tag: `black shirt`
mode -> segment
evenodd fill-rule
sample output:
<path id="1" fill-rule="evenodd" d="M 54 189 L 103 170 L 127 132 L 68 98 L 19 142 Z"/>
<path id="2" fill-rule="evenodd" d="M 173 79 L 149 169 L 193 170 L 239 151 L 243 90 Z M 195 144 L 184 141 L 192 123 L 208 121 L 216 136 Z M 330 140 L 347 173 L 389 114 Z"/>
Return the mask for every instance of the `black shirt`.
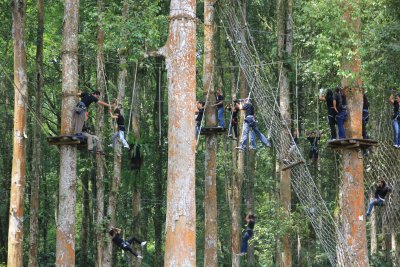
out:
<path id="1" fill-rule="evenodd" d="M 97 98 L 91 94 L 87 93 L 88 92 L 84 92 L 80 94 L 81 99 L 81 103 L 82 102 L 84 103 L 86 108 L 88 108 L 90 104 L 94 102 L 94 103 L 98 102 L 98 98 Z"/>
<path id="2" fill-rule="evenodd" d="M 393 104 L 394 112 L 395 116 L 399 111 L 399 103 L 395 100 Z"/>
<path id="3" fill-rule="evenodd" d="M 389 192 L 391 192 L 391 188 L 387 186 L 382 187 L 384 188 L 380 187 L 377 187 L 376 191 L 375 192 L 375 198 L 379 198 L 384 199 Z"/>
<path id="4" fill-rule="evenodd" d="M 310 144 L 310 146 L 314 147 L 318 146 L 318 142 L 320 139 L 320 137 L 311 137 L 311 136 L 306 138 L 309 140 Z"/>
<path id="5" fill-rule="evenodd" d="M 118 247 L 123 248 L 123 246 L 124 240 L 121 238 L 119 234 L 117 234 L 112 238 L 112 242 L 118 246 Z"/>
<path id="6" fill-rule="evenodd" d="M 118 117 L 116 119 L 117 125 L 121 126 L 124 125 L 124 117 L 120 114 L 118 114 Z"/>
<path id="7" fill-rule="evenodd" d="M 204 108 L 202 108 L 198 110 L 198 113 L 196 119 L 197 122 L 201 122 L 202 120 L 202 119 L 204 112 Z"/>
<path id="8" fill-rule="evenodd" d="M 223 103 L 224 97 L 221 95 L 217 95 L 216 97 L 216 101 L 217 103 L 222 101 L 222 103 L 221 103 L 216 106 L 218 108 L 216 109 L 223 108 Z"/>
<path id="9" fill-rule="evenodd" d="M 244 111 L 245 109 L 245 115 L 246 117 L 252 115 L 250 116 L 254 116 L 254 108 L 252 104 L 250 103 L 246 103 L 242 108 Z"/>
<path id="10" fill-rule="evenodd" d="M 255 220 L 253 219 L 249 219 L 249 222 L 248 222 L 246 230 L 251 230 L 251 232 L 254 228 L 255 224 Z"/>

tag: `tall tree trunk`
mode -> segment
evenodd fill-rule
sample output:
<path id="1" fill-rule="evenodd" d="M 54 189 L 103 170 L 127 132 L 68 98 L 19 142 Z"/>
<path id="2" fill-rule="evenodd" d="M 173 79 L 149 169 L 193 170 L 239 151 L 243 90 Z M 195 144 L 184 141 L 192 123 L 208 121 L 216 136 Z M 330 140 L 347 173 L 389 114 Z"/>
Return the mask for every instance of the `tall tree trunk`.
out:
<path id="1" fill-rule="evenodd" d="M 205 198 L 204 202 L 205 220 L 204 260 L 204 266 L 218 266 L 217 247 L 218 243 L 217 226 L 217 200 L 216 177 L 217 135 L 206 135 L 205 154 Z M 214 7 L 216 0 L 204 0 L 204 7 L 204 67 L 203 76 L 204 96 L 212 104 L 211 99 L 214 99 L 214 48 L 214 31 L 215 27 L 214 22 Z M 210 104 L 205 110 L 206 122 L 206 127 L 216 127 L 217 124 L 215 108 L 212 108 Z"/>
<path id="2" fill-rule="evenodd" d="M 287 125 L 290 129 L 291 116 L 290 109 L 290 81 L 288 76 L 290 71 L 287 66 L 288 63 L 284 64 L 287 58 L 291 56 L 292 50 L 292 4 L 291 0 L 277 0 L 277 13 L 278 47 L 278 65 L 279 81 L 280 107 L 283 123 Z M 281 170 L 280 175 L 280 203 L 287 216 L 289 217 L 291 212 L 291 169 L 284 170 L 286 171 Z M 282 245 L 281 258 L 281 266 L 287 267 L 292 266 L 292 258 L 291 239 L 289 233 L 285 233 L 282 237 L 280 241 Z M 287 131 L 282 133 L 282 139 L 285 140 L 291 139 Z M 283 148 L 283 151 L 289 151 L 289 144 L 286 144 L 287 148 Z M 280 159 L 282 163 L 284 157 L 289 157 L 286 155 L 282 154 Z"/>
<path id="3" fill-rule="evenodd" d="M 8 266 L 23 266 L 23 226 L 24 204 L 25 179 L 26 171 L 26 145 L 27 107 L 28 95 L 26 67 L 25 34 L 25 29 L 26 5 L 25 0 L 14 0 L 12 3 L 12 13 L 13 23 L 12 27 L 14 51 L 14 88 L 15 92 L 14 115 L 14 128 L 12 172 L 9 220 L 8 243 Z"/>
<path id="4" fill-rule="evenodd" d="M 80 238 L 81 238 L 80 253 L 80 266 L 88 266 L 88 248 L 89 240 L 91 240 L 89 237 L 89 225 L 90 211 L 90 207 L 89 203 L 90 203 L 88 188 L 89 188 L 89 183 L 90 171 L 88 171 L 82 176 L 83 198 L 82 204 L 83 208 L 82 213 L 82 218 Z"/>
<path id="5" fill-rule="evenodd" d="M 254 194 L 255 172 L 256 162 L 255 158 L 256 154 L 254 150 L 249 150 L 248 159 L 248 168 L 247 187 L 247 191 L 246 202 L 247 210 L 253 214 L 255 213 L 254 208 Z M 250 266 L 255 266 L 256 262 L 254 252 L 255 252 L 254 247 L 253 245 L 249 245 L 248 249 L 247 258 L 247 264 Z"/>
<path id="6" fill-rule="evenodd" d="M 392 264 L 394 267 L 399 266 L 400 262 L 399 261 L 399 255 L 397 237 L 396 239 L 397 234 L 396 230 L 398 227 L 394 224 L 393 223 L 390 227 L 391 243 L 391 248 Z"/>
<path id="7" fill-rule="evenodd" d="M 370 218 L 371 218 L 370 223 L 371 223 L 370 234 L 370 238 L 371 238 L 370 242 L 371 248 L 370 247 L 371 255 L 375 255 L 377 254 L 378 242 L 377 236 L 377 232 L 378 226 L 377 228 L 377 223 L 376 208 L 375 211 L 373 211 Z"/>
<path id="8" fill-rule="evenodd" d="M 39 206 L 39 188 L 41 172 L 41 145 L 40 138 L 41 140 L 40 123 L 37 121 L 41 121 L 41 98 L 43 85 L 44 81 L 43 76 L 43 43 L 44 21 L 44 9 L 43 0 L 38 0 L 38 18 L 37 39 L 36 62 L 36 80 L 35 113 L 37 117 L 33 131 L 33 158 L 35 159 L 32 164 L 33 174 L 31 184 L 30 218 L 29 260 L 28 265 L 30 267 L 35 267 L 39 265 L 37 261 L 39 241 L 39 226 L 38 222 Z"/>
<path id="9" fill-rule="evenodd" d="M 96 229 L 96 241 L 97 259 L 96 264 L 98 267 L 109 266 L 105 264 L 110 264 L 111 259 L 111 255 L 105 255 L 105 240 L 109 240 L 108 236 L 105 236 L 102 226 L 101 228 L 104 219 L 105 209 L 105 194 L 104 183 L 105 173 L 104 160 L 101 155 L 96 153 L 96 204 L 95 202 L 96 207 L 95 220 L 97 226 Z M 97 0 L 98 19 L 97 38 L 97 76 L 96 81 L 97 89 L 103 97 L 105 95 L 106 81 L 105 73 L 104 50 L 103 48 L 104 44 L 104 39 L 103 20 L 104 4 L 103 0 Z M 96 112 L 96 126 L 95 130 L 96 136 L 99 138 L 98 143 L 99 141 L 104 148 L 103 142 L 104 120 L 104 107 L 99 105 L 98 104 Z"/>
<path id="10" fill-rule="evenodd" d="M 75 215 L 76 201 L 77 155 L 76 146 L 66 145 L 60 145 L 60 169 L 59 198 L 56 249 L 56 266 L 75 266 Z M 79 12 L 79 0 L 65 0 L 63 39 L 62 63 L 62 89 L 63 95 L 62 102 L 61 135 L 69 135 L 73 132 L 72 117 L 72 110 L 76 103 L 74 95 L 77 95 L 78 81 L 78 34 Z"/>
<path id="11" fill-rule="evenodd" d="M 196 226 L 195 183 L 195 137 L 194 133 L 195 123 L 193 117 L 195 102 L 196 76 L 196 0 L 172 0 L 170 10 L 170 20 L 168 41 L 164 50 L 166 57 L 166 64 L 168 76 L 169 107 L 168 122 L 168 171 L 167 204 L 165 259 L 165 266 L 196 266 L 196 240 L 195 236 Z"/>

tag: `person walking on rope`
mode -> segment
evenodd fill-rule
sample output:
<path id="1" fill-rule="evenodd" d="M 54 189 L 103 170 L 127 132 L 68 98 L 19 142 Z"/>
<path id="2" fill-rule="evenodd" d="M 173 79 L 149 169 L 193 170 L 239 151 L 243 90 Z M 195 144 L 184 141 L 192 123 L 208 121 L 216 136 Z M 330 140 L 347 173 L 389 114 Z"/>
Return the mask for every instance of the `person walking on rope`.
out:
<path id="1" fill-rule="evenodd" d="M 240 144 L 240 146 L 236 149 L 242 150 L 246 149 L 249 131 L 252 130 L 258 137 L 266 147 L 271 147 L 271 146 L 268 140 L 259 130 L 254 115 L 254 108 L 252 104 L 250 99 L 245 99 L 246 103 L 244 105 L 241 103 L 237 106 L 241 110 L 245 110 L 245 118 L 243 124 L 242 138 Z M 254 135 L 251 134 L 251 141 L 253 149 L 257 149 L 255 147 L 255 139 Z"/>
<path id="2" fill-rule="evenodd" d="M 344 126 L 344 122 L 345 122 L 347 118 L 347 114 L 346 97 L 343 92 L 343 90 L 339 85 L 336 90 L 334 105 L 334 109 L 337 111 L 336 119 L 338 127 L 338 133 L 339 139 L 343 139 L 347 137 L 346 136 Z"/>
<path id="3" fill-rule="evenodd" d="M 369 138 L 366 130 L 366 126 L 369 120 L 369 102 L 366 94 L 364 91 L 363 96 L 363 103 L 362 120 L 362 133 L 363 139 L 367 139 Z"/>
<path id="4" fill-rule="evenodd" d="M 224 120 L 224 107 L 223 103 L 224 97 L 223 97 L 221 89 L 218 89 L 216 93 L 216 103 L 212 106 L 215 106 L 217 109 L 218 127 L 223 128 L 225 127 Z"/>
<path id="5" fill-rule="evenodd" d="M 326 101 L 328 110 L 328 122 L 330 129 L 331 136 L 331 140 L 336 140 L 337 136 L 336 127 L 335 128 L 336 123 L 336 119 L 337 111 L 334 107 L 334 103 L 336 102 L 334 98 L 333 91 L 330 89 L 328 89 L 325 96 L 320 95 L 319 100 L 324 101 Z"/>
<path id="6" fill-rule="evenodd" d="M 100 91 L 95 91 L 91 94 L 86 92 L 78 93 L 78 95 L 77 96 L 81 98 L 80 102 L 78 103 L 74 109 L 73 116 L 74 134 L 77 135 L 82 134 L 82 130 L 85 122 L 86 113 L 91 103 L 95 103 L 111 108 L 111 105 L 107 103 L 100 100 L 99 99 L 100 95 Z"/>
<path id="7" fill-rule="evenodd" d="M 116 132 L 112 135 L 112 143 L 110 146 L 114 147 L 115 145 L 115 139 L 119 136 L 120 141 L 123 143 L 124 147 L 129 149 L 130 148 L 128 143 L 127 142 L 124 137 L 125 127 L 124 122 L 124 118 L 122 114 L 121 113 L 119 108 L 116 108 L 111 116 L 114 119 L 116 119 L 117 126 L 118 128 Z"/>
<path id="8" fill-rule="evenodd" d="M 312 131 L 308 137 L 307 138 L 307 139 L 310 143 L 309 153 L 309 157 L 310 161 L 314 164 L 317 164 L 318 162 L 318 158 L 319 146 L 318 142 L 320 141 L 321 134 L 318 134 L 318 136 L 316 131 Z"/>
<path id="9" fill-rule="evenodd" d="M 390 95 L 389 100 L 389 104 L 390 102 L 393 106 L 394 113 L 392 119 L 392 123 L 394 134 L 394 147 L 399 148 L 400 148 L 400 115 L 399 108 L 400 98 L 400 94 L 396 94 L 396 96 Z"/>
<path id="10" fill-rule="evenodd" d="M 245 219 L 247 224 L 244 236 L 243 235 L 240 251 L 239 256 L 243 256 L 247 254 L 248 246 L 248 242 L 251 237 L 252 239 L 255 223 L 255 217 L 252 213 L 248 213 L 248 214 Z"/>
<path id="11" fill-rule="evenodd" d="M 195 115 L 196 113 L 196 141 L 197 139 L 201 129 L 201 124 L 204 113 L 204 108 L 205 102 L 203 101 L 198 101 L 197 104 L 197 109 Z"/>
<path id="12" fill-rule="evenodd" d="M 231 118 L 229 130 L 228 135 L 228 137 L 232 138 L 233 140 L 237 140 L 238 136 L 238 117 L 239 109 L 238 104 L 239 106 L 239 101 L 237 100 L 235 100 L 233 104 L 234 105 L 230 104 L 226 107 L 231 113 Z M 233 137 L 232 132 L 233 130 L 234 135 Z"/>
<path id="13" fill-rule="evenodd" d="M 145 241 L 141 241 L 134 237 L 130 238 L 130 239 L 125 241 L 122 237 L 121 239 L 121 229 L 113 227 L 112 227 L 109 233 L 112 237 L 112 242 L 120 248 L 125 251 L 129 251 L 131 253 L 136 257 L 139 259 L 143 259 L 143 256 L 133 251 L 131 247 L 130 247 L 133 242 L 135 242 L 141 246 L 141 247 L 145 246 L 147 242 Z"/>
<path id="14" fill-rule="evenodd" d="M 384 206 L 385 204 L 385 197 L 392 192 L 390 187 L 385 184 L 387 183 L 383 180 L 381 180 L 377 183 L 377 187 L 375 191 L 374 197 L 369 204 L 368 210 L 367 211 L 366 216 L 370 216 L 374 206 Z"/>

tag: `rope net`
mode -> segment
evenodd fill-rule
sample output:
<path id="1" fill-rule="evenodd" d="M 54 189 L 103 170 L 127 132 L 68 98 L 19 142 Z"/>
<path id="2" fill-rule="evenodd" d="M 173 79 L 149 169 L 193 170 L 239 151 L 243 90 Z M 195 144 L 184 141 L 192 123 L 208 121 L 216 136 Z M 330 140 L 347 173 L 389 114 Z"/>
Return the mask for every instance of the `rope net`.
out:
<path id="1" fill-rule="evenodd" d="M 281 159 L 282 168 L 290 168 L 292 177 L 291 183 L 294 191 L 297 195 L 305 213 L 313 227 L 321 245 L 325 251 L 330 263 L 334 266 L 345 264 L 347 266 L 359 266 L 350 248 L 346 243 L 339 229 L 325 203 L 306 165 L 303 157 L 291 134 L 290 125 L 286 125 L 279 108 L 277 88 L 271 86 L 268 77 L 273 76 L 273 72 L 260 58 L 250 32 L 245 21 L 241 6 L 233 0 L 225 0 L 221 2 L 223 6 L 219 12 L 219 16 L 223 27 L 240 67 L 244 74 L 248 84 L 253 86 L 250 89 L 252 94 L 259 109 L 258 115 L 267 127 L 273 145 L 276 149 L 278 158 Z"/>

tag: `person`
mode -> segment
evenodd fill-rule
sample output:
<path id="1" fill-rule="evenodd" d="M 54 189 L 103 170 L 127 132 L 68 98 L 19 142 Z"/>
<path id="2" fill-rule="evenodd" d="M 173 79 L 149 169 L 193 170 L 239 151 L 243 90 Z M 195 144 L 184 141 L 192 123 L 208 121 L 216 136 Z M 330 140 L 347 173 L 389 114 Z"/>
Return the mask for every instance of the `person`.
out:
<path id="1" fill-rule="evenodd" d="M 244 236 L 243 235 L 240 251 L 239 257 L 247 254 L 248 244 L 248 240 L 252 237 L 254 233 L 253 232 L 255 224 L 255 217 L 252 213 L 248 213 L 248 214 L 245 219 L 247 224 Z"/>
<path id="2" fill-rule="evenodd" d="M 204 108 L 205 102 L 203 101 L 199 101 L 197 102 L 196 119 L 196 141 L 197 139 L 201 129 L 201 124 L 204 113 Z"/>
<path id="3" fill-rule="evenodd" d="M 97 154 L 101 155 L 105 155 L 101 143 L 99 139 L 96 135 L 95 136 L 89 127 L 83 129 L 82 135 L 86 137 L 87 141 L 88 149 L 89 152 L 94 152 L 94 148 L 96 149 L 95 152 Z"/>
<path id="4" fill-rule="evenodd" d="M 394 147 L 399 148 L 400 148 L 400 115 L 399 108 L 400 98 L 400 94 L 396 94 L 395 98 L 392 93 L 389 98 L 389 102 L 393 105 L 393 110 L 394 112 L 392 118 L 392 123 L 394 134 Z"/>
<path id="5" fill-rule="evenodd" d="M 124 148 L 130 148 L 129 145 L 125 139 L 124 136 L 125 127 L 124 122 L 124 118 L 122 114 L 121 113 L 119 108 L 116 108 L 111 116 L 114 119 L 116 119 L 117 126 L 118 128 L 116 132 L 112 135 L 112 143 L 110 146 L 114 147 L 115 145 L 115 140 L 119 135 L 120 140 L 123 144 Z"/>
<path id="6" fill-rule="evenodd" d="M 308 137 L 307 136 L 307 140 L 310 142 L 309 157 L 309 158 L 314 164 L 318 162 L 318 157 L 319 147 L 318 143 L 320 140 L 321 134 L 318 134 L 318 136 L 316 131 L 312 131 Z"/>
<path id="7" fill-rule="evenodd" d="M 344 126 L 344 122 L 345 122 L 347 118 L 347 114 L 346 97 L 343 92 L 343 90 L 339 85 L 336 89 L 335 100 L 333 104 L 334 104 L 334 108 L 337 113 L 336 118 L 338 129 L 338 133 L 339 139 L 343 139 L 346 138 Z"/>
<path id="8" fill-rule="evenodd" d="M 221 89 L 218 89 L 216 93 L 216 103 L 212 106 L 215 106 L 217 109 L 218 127 L 223 128 L 225 127 L 224 120 L 224 107 L 223 103 L 224 97 L 223 97 Z"/>
<path id="9" fill-rule="evenodd" d="M 238 136 L 238 115 L 239 109 L 236 105 L 240 102 L 237 100 L 235 100 L 233 104 L 234 105 L 230 104 L 227 106 L 227 110 L 231 111 L 231 120 L 228 135 L 228 137 L 232 138 L 233 140 L 237 140 Z M 234 133 L 234 136 L 231 134 Z"/>
<path id="10" fill-rule="evenodd" d="M 254 108 L 252 104 L 250 99 L 246 99 L 245 102 L 245 106 L 241 103 L 237 104 L 237 107 L 241 110 L 245 110 L 245 118 L 243 124 L 242 138 L 240 144 L 240 146 L 236 149 L 242 150 L 246 149 L 247 142 L 248 138 L 248 134 L 251 129 L 254 133 L 250 135 L 253 150 L 254 149 L 256 149 L 255 144 L 255 135 L 259 136 L 258 137 L 266 147 L 271 147 L 271 146 L 267 138 L 259 131 L 256 120 L 255 119 L 254 112 Z"/>
<path id="11" fill-rule="evenodd" d="M 363 103 L 362 120 L 362 133 L 363 139 L 367 139 L 369 138 L 366 130 L 366 126 L 369 120 L 369 102 L 366 93 L 363 93 Z"/>
<path id="12" fill-rule="evenodd" d="M 380 180 L 377 184 L 377 187 L 375 191 L 374 197 L 369 204 L 369 206 L 366 215 L 369 216 L 370 216 L 374 206 L 378 205 L 379 206 L 384 206 L 385 204 L 385 197 L 391 192 L 391 188 L 388 186 L 387 186 L 385 181 L 384 180 Z"/>
<path id="13" fill-rule="evenodd" d="M 109 233 L 112 237 L 112 242 L 120 248 L 125 251 L 129 251 L 131 253 L 136 257 L 139 259 L 143 259 L 143 256 L 133 251 L 131 247 L 130 247 L 133 242 L 135 242 L 141 246 L 141 247 L 145 246 L 147 242 L 145 241 L 141 241 L 134 237 L 133 237 L 130 239 L 125 241 L 122 237 L 121 239 L 121 229 L 113 227 L 112 227 Z"/>
<path id="14" fill-rule="evenodd" d="M 336 127 L 336 118 L 337 112 L 335 108 L 334 109 L 334 104 L 336 102 L 334 98 L 333 91 L 330 89 L 328 89 L 325 96 L 320 95 L 319 100 L 324 101 L 326 101 L 328 110 L 328 122 L 330 129 L 331 136 L 331 140 L 336 140 L 337 136 Z"/>
<path id="15" fill-rule="evenodd" d="M 77 135 L 82 134 L 82 130 L 85 122 L 86 113 L 91 103 L 95 103 L 111 108 L 111 105 L 107 103 L 100 100 L 99 99 L 100 95 L 100 91 L 95 91 L 91 94 L 86 92 L 78 93 L 78 95 L 77 96 L 81 98 L 80 102 L 78 103 L 74 109 L 73 116 L 74 134 Z"/>

